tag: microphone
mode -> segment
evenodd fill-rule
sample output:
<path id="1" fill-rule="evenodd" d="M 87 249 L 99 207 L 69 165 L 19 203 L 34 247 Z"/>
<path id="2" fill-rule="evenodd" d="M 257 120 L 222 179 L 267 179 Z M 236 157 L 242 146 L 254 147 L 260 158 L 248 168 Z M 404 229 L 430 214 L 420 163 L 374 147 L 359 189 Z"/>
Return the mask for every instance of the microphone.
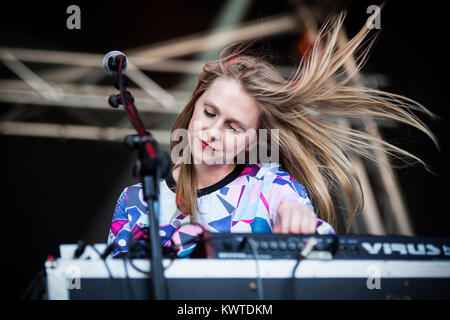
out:
<path id="1" fill-rule="evenodd" d="M 127 58 L 125 54 L 123 52 L 119 51 L 112 51 L 108 53 L 107 53 L 103 59 L 103 67 L 106 73 L 111 74 L 109 75 L 114 75 L 119 72 L 118 71 L 119 66 L 120 62 L 120 58 L 122 58 L 122 70 L 123 74 L 126 71 L 127 67 Z"/>

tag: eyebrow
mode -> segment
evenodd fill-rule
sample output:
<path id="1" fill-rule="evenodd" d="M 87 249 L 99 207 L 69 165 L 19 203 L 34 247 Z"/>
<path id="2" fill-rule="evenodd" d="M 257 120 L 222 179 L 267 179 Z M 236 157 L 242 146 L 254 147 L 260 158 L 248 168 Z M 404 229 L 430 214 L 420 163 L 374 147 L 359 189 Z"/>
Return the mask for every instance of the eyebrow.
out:
<path id="1" fill-rule="evenodd" d="M 243 123 L 238 120 L 233 118 L 230 118 L 226 120 L 228 121 L 236 123 L 244 129 L 247 129 L 248 127 L 248 126 L 243 124 Z M 205 99 L 204 102 L 214 109 L 220 113 L 220 110 L 214 103 L 207 99 Z"/>

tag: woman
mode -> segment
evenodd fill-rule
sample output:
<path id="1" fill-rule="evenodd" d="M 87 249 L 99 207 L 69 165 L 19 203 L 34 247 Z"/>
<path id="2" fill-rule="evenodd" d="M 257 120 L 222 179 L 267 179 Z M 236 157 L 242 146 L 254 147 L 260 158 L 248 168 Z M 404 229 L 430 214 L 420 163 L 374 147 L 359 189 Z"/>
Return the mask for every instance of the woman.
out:
<path id="1" fill-rule="evenodd" d="M 169 176 L 160 181 L 160 233 L 166 246 L 177 246 L 179 256 L 188 255 L 195 246 L 192 240 L 199 231 L 198 225 L 213 232 L 268 232 L 306 234 L 333 234 L 337 228 L 337 215 L 333 201 L 338 195 L 345 194 L 350 209 L 347 220 L 348 228 L 354 214 L 363 207 L 363 195 L 359 179 L 349 159 L 351 153 L 371 160 L 372 143 L 376 142 L 387 153 L 411 158 L 422 163 L 417 157 L 367 133 L 338 125 L 336 119 L 355 117 L 381 118 L 398 121 L 418 128 L 434 140 L 434 136 L 411 110 L 432 114 L 419 104 L 404 97 L 368 88 L 347 86 L 351 74 L 344 78 L 341 70 L 345 62 L 359 47 L 369 31 L 368 25 L 373 16 L 357 35 L 341 47 L 337 48 L 337 37 L 343 22 L 343 14 L 325 23 L 312 49 L 303 59 L 294 75 L 287 80 L 269 63 L 258 57 L 243 53 L 245 50 L 224 50 L 218 60 L 206 64 L 191 99 L 174 123 L 172 134 L 186 130 L 185 139 L 171 141 L 173 167 Z M 125 189 L 119 198 L 113 218 L 108 242 L 116 244 L 113 255 L 127 251 L 130 238 L 144 237 L 142 229 L 149 224 L 140 184 Z M 264 161 L 265 148 L 271 149 L 270 161 Z M 358 58 L 360 68 L 366 54 L 366 49 Z"/>

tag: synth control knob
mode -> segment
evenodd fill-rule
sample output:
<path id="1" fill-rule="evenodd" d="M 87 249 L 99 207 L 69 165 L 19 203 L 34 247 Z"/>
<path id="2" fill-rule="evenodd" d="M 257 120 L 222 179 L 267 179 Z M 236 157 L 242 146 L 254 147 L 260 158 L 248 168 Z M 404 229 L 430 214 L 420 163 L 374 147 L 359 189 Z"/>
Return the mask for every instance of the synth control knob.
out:
<path id="1" fill-rule="evenodd" d="M 278 245 L 276 241 L 270 241 L 269 243 L 270 249 L 275 250 L 278 248 Z"/>
<path id="2" fill-rule="evenodd" d="M 278 246 L 279 249 L 282 250 L 286 250 L 287 246 L 286 242 L 284 241 L 279 241 Z"/>
<path id="3" fill-rule="evenodd" d="M 265 250 L 268 249 L 268 245 L 267 241 L 264 241 L 264 240 L 260 242 L 260 248 L 261 250 Z"/>
<path id="4" fill-rule="evenodd" d="M 289 242 L 287 245 L 287 246 L 289 250 L 296 250 L 297 248 L 297 246 L 295 242 Z"/>

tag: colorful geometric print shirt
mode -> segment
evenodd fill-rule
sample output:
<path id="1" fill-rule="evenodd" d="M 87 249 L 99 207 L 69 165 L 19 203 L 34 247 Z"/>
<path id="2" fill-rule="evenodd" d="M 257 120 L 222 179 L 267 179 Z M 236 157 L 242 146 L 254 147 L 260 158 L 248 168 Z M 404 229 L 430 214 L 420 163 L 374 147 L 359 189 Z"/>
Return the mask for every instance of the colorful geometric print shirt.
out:
<path id="1" fill-rule="evenodd" d="M 305 188 L 291 176 L 277 163 L 260 163 L 258 164 L 238 164 L 232 172 L 215 184 L 197 191 L 198 201 L 197 217 L 198 223 L 211 232 L 220 233 L 271 233 L 277 217 L 277 208 L 281 202 L 297 202 L 306 206 L 312 207 Z M 133 239 L 146 238 L 143 229 L 148 226 L 147 205 L 143 198 L 143 192 L 141 183 L 125 188 L 118 200 L 113 216 L 108 239 L 108 244 L 114 243 L 113 256 L 128 250 L 128 242 L 131 234 Z M 159 199 L 160 214 L 159 218 L 160 232 L 164 246 L 175 246 L 179 257 L 188 256 L 193 250 L 196 244 L 191 240 L 199 234 L 199 228 L 190 223 L 190 218 L 177 209 L 175 201 L 175 189 L 176 185 L 171 172 L 165 179 L 161 179 Z M 335 234 L 335 230 L 325 221 L 318 219 L 316 230 L 318 234 Z"/>

